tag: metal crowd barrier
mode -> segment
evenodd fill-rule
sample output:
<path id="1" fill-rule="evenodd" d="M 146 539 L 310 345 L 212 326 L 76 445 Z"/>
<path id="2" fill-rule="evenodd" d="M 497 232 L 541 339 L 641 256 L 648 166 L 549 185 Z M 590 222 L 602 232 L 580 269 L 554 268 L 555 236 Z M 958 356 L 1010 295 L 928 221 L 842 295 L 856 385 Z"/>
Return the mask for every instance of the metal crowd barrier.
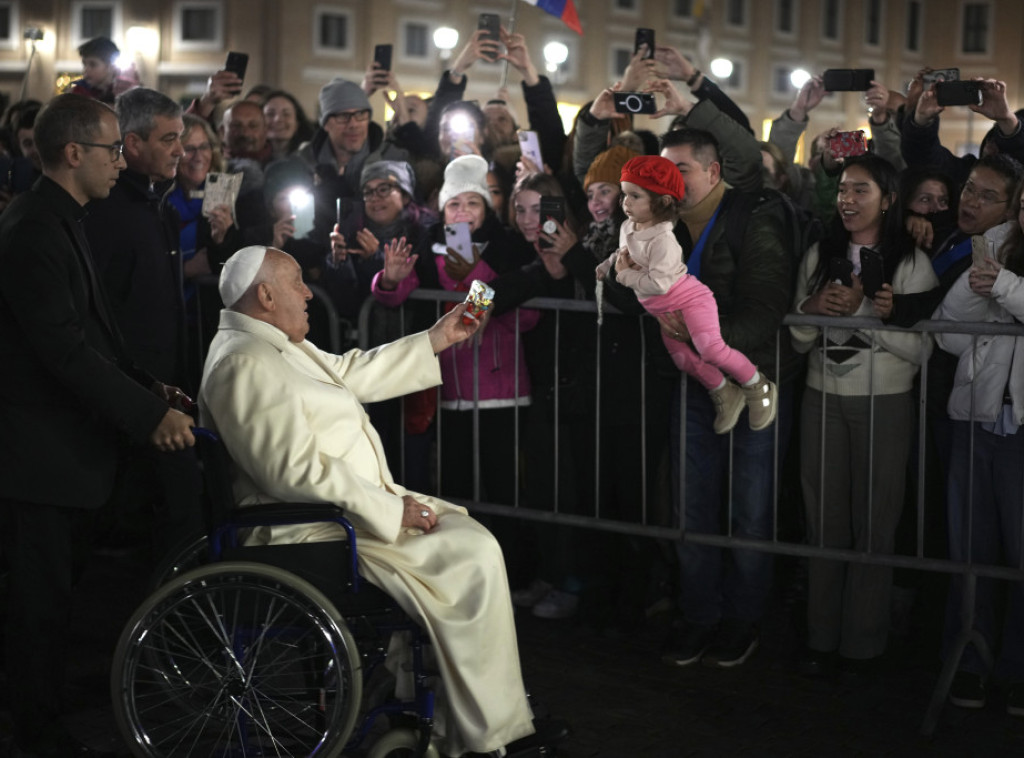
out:
<path id="1" fill-rule="evenodd" d="M 956 647 L 960 653 L 946 661 L 921 728 L 923 734 L 930 735 L 934 731 L 960 657 L 968 642 L 981 642 L 972 629 L 976 581 L 983 577 L 1024 583 L 1024 566 L 985 565 L 925 555 L 924 531 L 926 505 L 925 468 L 928 362 L 922 359 L 917 404 L 917 449 L 916 547 L 913 555 L 882 553 L 825 547 L 820 541 L 815 545 L 778 539 L 780 481 L 776 480 L 773 495 L 773 535 L 770 541 L 742 538 L 731 535 L 732 493 L 728 491 L 728 530 L 721 535 L 688 531 L 684 522 L 673 524 L 653 523 L 648 517 L 650 503 L 646 451 L 641 452 L 641 519 L 637 521 L 614 520 L 601 515 L 600 482 L 595 482 L 596 500 L 591 514 L 561 512 L 556 488 L 553 508 L 544 510 L 529 507 L 521 501 L 518 484 L 512 506 L 486 502 L 480 498 L 480 433 L 478 409 L 474 409 L 473 443 L 474 499 L 460 502 L 475 512 L 605 530 L 611 532 L 721 547 L 746 549 L 802 558 L 820 558 L 964 576 L 962 633 Z M 537 297 L 521 307 L 551 311 L 556 322 L 555 365 L 555 415 L 559 418 L 559 353 L 560 319 L 563 312 L 593 313 L 597 348 L 597 384 L 595 408 L 595 455 L 601 446 L 600 401 L 601 349 L 595 302 Z M 1009 335 L 1024 337 L 1024 324 L 1011 324 L 921 321 L 911 330 L 930 334 L 953 333 L 973 335 L 975 340 L 986 335 Z M 780 354 L 781 339 L 789 339 L 788 325 L 814 325 L 823 329 L 900 330 L 869 318 L 839 318 L 790 314 L 786 316 L 776 342 L 776 357 Z M 410 300 L 434 303 L 434 317 L 439 316 L 445 303 L 463 300 L 463 293 L 419 289 L 410 294 Z M 681 493 L 685 492 L 685 415 L 680 423 L 678 472 L 680 477 L 672 510 L 682 520 Z M 369 326 L 375 308 L 383 307 L 369 298 L 359 316 L 360 347 L 367 347 Z M 776 476 L 780 471 L 778 427 L 776 423 L 775 464 Z M 685 375 L 679 388 L 682 413 L 685 413 Z M 644 362 L 638 369 L 641 393 L 646 385 Z M 556 484 L 558 480 L 558 440 L 554 441 Z M 641 413 L 641 442 L 646 439 L 645 414 Z M 870 420 L 870 438 L 874 439 L 875 423 L 873 408 Z M 826 458 L 823 454 L 819 475 L 824 482 Z M 438 414 L 437 439 L 445 433 Z M 967 507 L 970 514 L 974 513 L 973 490 Z M 871 504 L 869 484 L 868 530 L 870 535 Z M 517 459 L 514 464 L 519 471 L 519 448 L 517 435 Z M 644 332 L 638 325 L 638 339 L 644 340 Z M 605 312 L 617 313 L 613 307 L 605 305 Z M 823 404 L 828 402 L 827 393 L 821 392 Z M 647 352 L 646 344 L 641 344 L 641 356 Z M 479 372 L 479 350 L 474 363 Z M 559 434 L 559 424 L 554 425 L 553 434 Z M 794 424 L 800 411 L 794 407 Z M 478 391 L 478 372 L 473 391 Z M 438 490 L 444 496 L 443 480 Z M 732 464 L 730 460 L 729 481 L 732 477 Z M 440 459 L 435 469 L 440 473 Z"/>

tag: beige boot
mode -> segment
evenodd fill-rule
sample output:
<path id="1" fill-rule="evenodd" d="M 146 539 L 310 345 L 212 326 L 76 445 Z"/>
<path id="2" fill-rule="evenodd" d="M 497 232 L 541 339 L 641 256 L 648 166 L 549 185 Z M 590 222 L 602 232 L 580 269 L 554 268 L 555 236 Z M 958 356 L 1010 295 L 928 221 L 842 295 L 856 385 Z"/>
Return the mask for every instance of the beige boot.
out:
<path id="1" fill-rule="evenodd" d="M 716 413 L 713 428 L 716 434 L 724 434 L 729 432 L 736 424 L 745 404 L 744 394 L 740 387 L 727 379 L 725 383 L 721 388 L 709 391 Z"/>
<path id="2" fill-rule="evenodd" d="M 757 383 L 749 387 L 739 386 L 749 408 L 749 418 L 750 428 L 754 431 L 759 431 L 771 425 L 775 419 L 777 408 L 777 386 L 762 374 L 759 374 Z"/>

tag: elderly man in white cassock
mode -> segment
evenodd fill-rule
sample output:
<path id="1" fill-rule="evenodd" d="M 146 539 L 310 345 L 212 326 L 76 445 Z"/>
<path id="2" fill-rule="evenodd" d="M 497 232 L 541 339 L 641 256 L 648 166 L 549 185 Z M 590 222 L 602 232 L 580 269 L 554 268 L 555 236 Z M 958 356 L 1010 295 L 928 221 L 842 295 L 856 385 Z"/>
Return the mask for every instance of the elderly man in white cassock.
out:
<path id="1" fill-rule="evenodd" d="M 235 464 L 235 499 L 242 505 L 277 501 L 338 503 L 358 532 L 360 573 L 388 593 L 429 632 L 444 683 L 435 732 L 441 752 L 454 757 L 468 752 L 504 754 L 504 746 L 535 731 L 521 675 L 512 611 L 503 556 L 494 537 L 459 506 L 406 490 L 391 479 L 380 441 L 361 405 L 441 384 L 437 353 L 474 335 L 480 323 L 463 324 L 464 305 L 457 306 L 426 331 L 368 351 L 353 350 L 341 356 L 325 353 L 304 339 L 309 327 L 306 305 L 312 296 L 293 257 L 273 248 L 247 247 L 235 253 L 224 266 L 219 287 L 225 307 L 206 361 L 200 394 L 202 421 L 220 435 Z M 249 545 L 339 540 L 345 535 L 335 524 L 261 527 L 250 536 Z"/>

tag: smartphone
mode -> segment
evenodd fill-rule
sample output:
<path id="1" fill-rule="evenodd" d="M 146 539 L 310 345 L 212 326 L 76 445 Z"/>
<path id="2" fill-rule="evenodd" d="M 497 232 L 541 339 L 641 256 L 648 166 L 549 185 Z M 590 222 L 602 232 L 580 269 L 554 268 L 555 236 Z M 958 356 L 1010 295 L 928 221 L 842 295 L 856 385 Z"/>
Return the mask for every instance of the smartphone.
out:
<path id="1" fill-rule="evenodd" d="M 867 146 L 863 130 L 849 131 L 839 132 L 829 138 L 829 150 L 833 157 L 837 159 L 862 155 L 867 152 Z"/>
<path id="2" fill-rule="evenodd" d="M 446 247 L 452 250 L 467 262 L 472 263 L 474 259 L 469 222 L 453 222 L 455 223 L 445 224 L 444 228 Z"/>
<path id="3" fill-rule="evenodd" d="M 926 89 L 930 89 L 932 85 L 937 82 L 958 81 L 960 77 L 960 73 L 958 68 L 947 68 L 945 69 L 937 69 L 930 72 L 923 74 L 922 79 Z"/>
<path id="4" fill-rule="evenodd" d="M 656 112 L 656 107 L 654 94 L 645 92 L 613 92 L 614 107 L 616 112 L 625 113 L 633 113 L 652 114 Z"/>
<path id="5" fill-rule="evenodd" d="M 989 239 L 981 235 L 973 235 L 971 239 L 972 247 L 972 262 L 974 267 L 985 268 L 988 266 L 986 259 L 995 257 L 993 246 Z"/>
<path id="6" fill-rule="evenodd" d="M 519 143 L 522 156 L 533 162 L 539 169 L 543 170 L 543 160 L 540 149 L 538 136 L 535 131 L 523 130 L 519 130 L 518 135 Z"/>
<path id="7" fill-rule="evenodd" d="M 244 80 L 249 59 L 249 55 L 246 53 L 231 51 L 227 53 L 224 70 L 234 73 L 242 80 Z"/>
<path id="8" fill-rule="evenodd" d="M 294 218 L 293 222 L 294 228 L 294 238 L 298 239 L 306 236 L 312 231 L 314 218 L 314 204 L 312 195 L 309 191 L 302 189 L 296 189 L 289 193 L 290 210 Z"/>
<path id="9" fill-rule="evenodd" d="M 861 271 L 860 275 L 863 291 L 866 297 L 873 299 L 884 283 L 884 260 L 881 253 L 869 247 L 860 247 Z"/>
<path id="10" fill-rule="evenodd" d="M 379 69 L 387 71 L 391 71 L 392 61 L 392 54 L 393 46 L 390 44 L 377 44 L 374 49 L 374 60 L 378 65 Z"/>
<path id="11" fill-rule="evenodd" d="M 636 28 L 635 37 L 634 55 L 640 50 L 641 46 L 646 45 L 646 49 L 643 58 L 649 59 L 654 57 L 655 47 L 655 34 L 654 29 L 648 28 Z"/>
<path id="12" fill-rule="evenodd" d="M 823 82 L 825 91 L 865 91 L 869 89 L 872 81 L 875 77 L 874 69 L 827 69 L 823 75 Z"/>
<path id="13" fill-rule="evenodd" d="M 496 42 L 500 42 L 500 18 L 498 14 L 490 13 L 480 13 L 478 19 L 478 28 L 486 31 L 481 39 L 492 40 Z M 493 61 L 497 59 L 488 57 L 487 59 Z"/>
<path id="14" fill-rule="evenodd" d="M 852 281 L 853 265 L 850 259 L 834 257 L 830 259 L 829 266 L 828 280 L 848 287 L 852 286 Z"/>
<path id="15" fill-rule="evenodd" d="M 941 106 L 962 105 L 981 105 L 983 100 L 981 89 L 982 82 L 966 80 L 935 82 L 934 89 L 937 104 Z"/>
<path id="16" fill-rule="evenodd" d="M 561 196 L 542 196 L 540 200 L 540 208 L 541 230 L 551 235 L 557 231 L 557 227 L 553 221 L 557 221 L 564 224 L 566 216 L 565 198 Z M 549 248 L 553 246 L 544 240 L 543 237 L 538 237 L 538 245 L 543 248 Z"/>

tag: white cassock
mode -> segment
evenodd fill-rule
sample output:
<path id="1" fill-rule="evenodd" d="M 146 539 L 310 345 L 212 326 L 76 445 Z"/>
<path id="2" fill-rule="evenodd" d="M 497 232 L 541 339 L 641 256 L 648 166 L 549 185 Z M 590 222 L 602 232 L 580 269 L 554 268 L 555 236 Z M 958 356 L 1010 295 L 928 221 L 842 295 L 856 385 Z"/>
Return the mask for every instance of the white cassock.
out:
<path id="1" fill-rule="evenodd" d="M 391 479 L 380 440 L 361 404 L 383 400 L 440 384 L 440 369 L 426 332 L 365 352 L 354 350 L 340 356 L 325 353 L 307 341 L 295 344 L 275 326 L 225 309 L 206 360 L 200 395 L 203 422 L 220 435 L 236 466 L 234 493 L 241 505 L 269 502 L 329 502 L 343 506 L 357 531 L 360 573 L 383 589 L 428 630 L 440 668 L 447 705 L 439 722 L 440 749 L 448 755 L 495 750 L 534 731 L 522 680 L 513 617 L 503 556 L 495 538 L 459 506 L 406 490 Z M 259 528 L 248 544 L 291 543 L 345 538 L 335 523 Z M 430 506 L 438 516 L 437 527 L 427 534 L 401 528 L 405 493 Z"/>

